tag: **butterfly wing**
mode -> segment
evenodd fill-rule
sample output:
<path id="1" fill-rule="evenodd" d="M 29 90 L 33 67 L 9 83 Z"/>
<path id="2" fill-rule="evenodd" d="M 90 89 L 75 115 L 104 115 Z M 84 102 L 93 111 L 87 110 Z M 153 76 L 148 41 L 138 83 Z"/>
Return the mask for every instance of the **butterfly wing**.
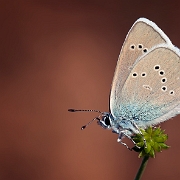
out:
<path id="1" fill-rule="evenodd" d="M 172 45 L 170 40 L 156 24 L 149 20 L 144 18 L 139 18 L 134 24 L 127 35 L 124 43 L 119 56 L 114 76 L 112 84 L 111 92 L 110 97 L 110 108 L 112 115 L 116 116 L 116 111 L 117 107 L 121 101 L 121 91 L 126 79 L 131 71 L 133 65 L 138 58 L 144 54 L 147 53 L 149 49 L 160 44 L 166 43 L 170 45 Z"/>
<path id="2" fill-rule="evenodd" d="M 121 99 L 121 103 L 118 108 L 118 115 L 128 119 L 134 119 L 136 123 L 139 127 L 145 127 L 159 123 L 168 119 L 180 113 L 180 58 L 180 54 L 179 49 L 165 44 L 152 49 L 148 54 L 143 56 L 136 62 L 123 86 L 120 99 Z"/>

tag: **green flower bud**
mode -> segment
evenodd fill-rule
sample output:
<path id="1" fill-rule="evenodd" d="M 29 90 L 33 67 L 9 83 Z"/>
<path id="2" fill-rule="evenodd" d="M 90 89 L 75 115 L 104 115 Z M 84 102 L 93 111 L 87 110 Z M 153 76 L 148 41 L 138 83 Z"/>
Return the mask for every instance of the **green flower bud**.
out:
<path id="1" fill-rule="evenodd" d="M 134 151 L 139 152 L 139 157 L 149 156 L 154 158 L 156 152 L 161 152 L 163 148 L 164 149 L 168 149 L 169 147 L 169 146 L 165 144 L 165 140 L 166 142 L 168 138 L 167 134 L 164 133 L 164 130 L 161 130 L 159 126 L 158 128 L 149 127 L 148 128 L 144 130 L 145 129 L 140 129 L 142 134 L 136 134 L 133 138 L 136 144 L 136 147 L 133 148 Z M 144 143 L 144 138 L 146 141 L 146 146 Z"/>

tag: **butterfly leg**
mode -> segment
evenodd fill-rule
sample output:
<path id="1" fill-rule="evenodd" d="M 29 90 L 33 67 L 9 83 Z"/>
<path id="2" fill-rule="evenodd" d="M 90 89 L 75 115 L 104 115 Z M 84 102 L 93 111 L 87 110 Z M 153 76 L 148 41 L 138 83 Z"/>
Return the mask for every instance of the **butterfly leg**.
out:
<path id="1" fill-rule="evenodd" d="M 119 134 L 117 141 L 118 142 L 125 146 L 126 148 L 132 151 L 132 148 L 129 148 L 127 144 L 123 142 L 122 143 L 122 139 L 126 136 L 128 135 L 124 132 L 126 131 L 123 132 L 122 130 Z M 134 143 L 135 143 L 135 142 L 134 141 Z"/>
<path id="2" fill-rule="evenodd" d="M 125 136 L 133 142 L 134 146 L 134 147 L 130 148 L 125 144 L 125 145 L 128 149 L 132 151 L 134 149 L 135 146 L 136 148 L 140 149 L 140 147 L 138 147 L 136 143 L 130 135 L 128 135 L 127 131 L 128 133 L 128 131 L 132 133 L 133 133 L 131 129 L 128 129 L 122 132 L 123 134 L 123 136 Z M 123 142 L 122 144 L 124 145 Z M 119 142 L 119 141 L 118 140 L 118 142 Z"/>
<path id="3" fill-rule="evenodd" d="M 147 144 L 145 139 L 141 131 L 137 125 L 133 120 L 132 122 L 133 126 L 139 131 L 139 135 L 140 133 L 143 139 L 145 148 L 147 148 Z"/>
<path id="4" fill-rule="evenodd" d="M 131 140 L 135 146 L 137 146 L 136 143 L 132 138 L 132 137 L 126 134 L 124 135 Z"/>

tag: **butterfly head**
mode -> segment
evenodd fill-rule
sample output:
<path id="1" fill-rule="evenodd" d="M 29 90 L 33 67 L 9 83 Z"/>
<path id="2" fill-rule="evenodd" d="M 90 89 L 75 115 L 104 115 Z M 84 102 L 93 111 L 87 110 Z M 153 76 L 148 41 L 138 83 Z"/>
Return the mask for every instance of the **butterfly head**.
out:
<path id="1" fill-rule="evenodd" d="M 70 109 L 67 111 L 74 112 L 81 111 L 92 112 L 96 112 L 100 113 L 100 115 L 96 117 L 89 122 L 85 125 L 81 127 L 82 131 L 84 129 L 94 121 L 97 120 L 97 124 L 101 126 L 102 128 L 107 129 L 111 129 L 112 125 L 112 119 L 111 115 L 112 117 L 111 113 L 98 111 L 99 110 L 82 110 Z"/>
<path id="2" fill-rule="evenodd" d="M 101 116 L 101 117 L 102 118 L 97 121 L 98 125 L 99 125 L 105 129 L 111 129 L 112 120 L 111 119 L 111 114 L 106 112 L 103 112 Z"/>

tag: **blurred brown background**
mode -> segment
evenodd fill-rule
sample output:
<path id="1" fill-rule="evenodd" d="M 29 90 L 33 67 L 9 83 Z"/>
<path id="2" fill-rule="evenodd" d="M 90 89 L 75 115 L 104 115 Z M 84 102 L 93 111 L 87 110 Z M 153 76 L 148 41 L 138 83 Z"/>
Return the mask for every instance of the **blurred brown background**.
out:
<path id="1" fill-rule="evenodd" d="M 96 179 L 103 180 L 117 179 L 130 180 L 134 178 L 141 162 L 136 153 L 129 151 L 124 147 L 116 142 L 117 136 L 109 131 L 104 130 L 94 123 L 82 132 L 79 128 L 97 115 L 93 113 L 68 113 L 67 108 L 94 109 L 108 112 L 108 107 L 110 87 L 117 59 L 126 34 L 136 19 L 140 17 L 145 17 L 155 22 L 170 38 L 174 44 L 180 47 L 180 1 L 152 1 L 116 0 L 110 1 L 94 0 L 88 1 L 33 0 L 19 1 L 0 0 L 0 111 L 0 179 L 5 180 L 88 180 Z M 154 179 L 162 180 L 167 179 L 175 180 L 180 178 L 180 146 L 179 142 L 180 130 L 180 116 L 161 125 L 169 136 L 168 144 L 172 147 L 168 150 L 159 153 L 155 159 L 150 159 L 143 178 L 147 180 Z"/>

